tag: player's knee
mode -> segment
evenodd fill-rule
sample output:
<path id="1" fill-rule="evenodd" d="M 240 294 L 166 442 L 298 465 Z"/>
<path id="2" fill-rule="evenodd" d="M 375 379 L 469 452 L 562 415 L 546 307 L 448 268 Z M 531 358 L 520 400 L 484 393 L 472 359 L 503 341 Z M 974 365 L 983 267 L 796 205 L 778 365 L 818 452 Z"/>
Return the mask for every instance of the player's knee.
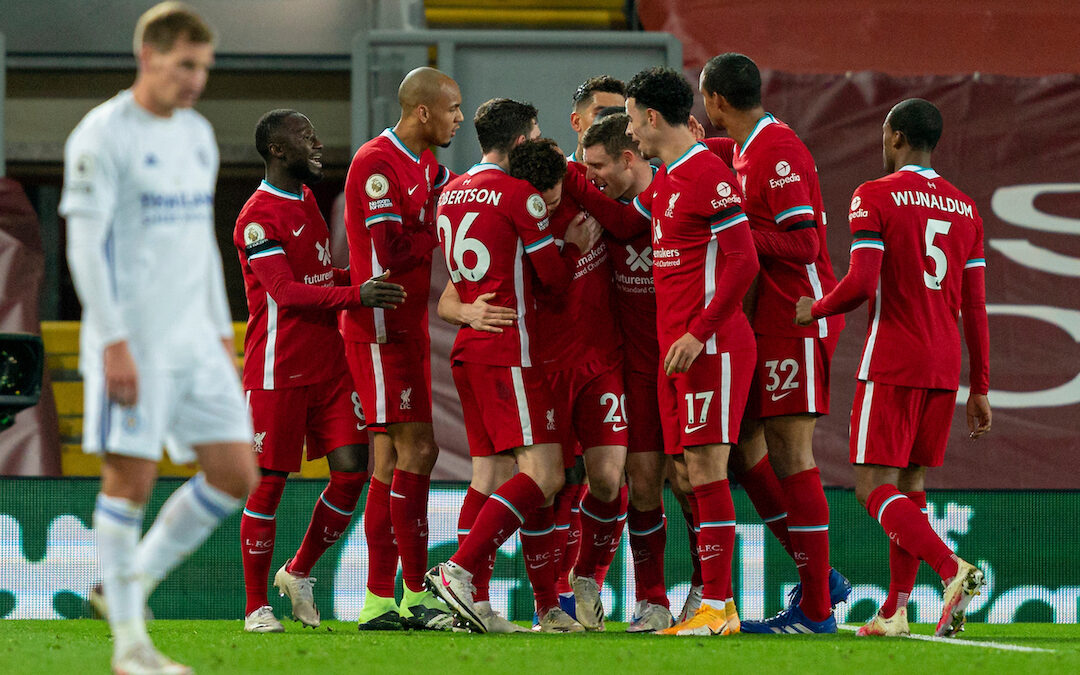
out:
<path id="1" fill-rule="evenodd" d="M 873 485 L 857 483 L 855 489 L 855 496 L 861 506 L 866 507 L 870 495 L 873 490 Z"/>
<path id="2" fill-rule="evenodd" d="M 602 502 L 610 502 L 618 498 L 621 485 L 621 476 L 617 475 L 612 472 L 604 472 L 599 476 L 590 476 L 589 485 L 589 492 L 598 500 Z"/>
<path id="3" fill-rule="evenodd" d="M 662 492 L 656 485 L 645 485 L 635 484 L 632 480 L 629 489 L 629 498 L 631 506 L 636 510 L 641 511 L 651 511 L 660 506 L 662 502 Z"/>
<path id="4" fill-rule="evenodd" d="M 358 473 L 367 471 L 369 456 L 369 447 L 365 443 L 340 447 L 330 452 L 327 456 L 328 465 L 331 471 L 351 473 Z"/>
<path id="5" fill-rule="evenodd" d="M 535 475 L 531 476 L 543 493 L 546 500 L 555 496 L 563 487 L 565 483 L 565 476 L 562 470 L 540 470 L 535 472 Z"/>

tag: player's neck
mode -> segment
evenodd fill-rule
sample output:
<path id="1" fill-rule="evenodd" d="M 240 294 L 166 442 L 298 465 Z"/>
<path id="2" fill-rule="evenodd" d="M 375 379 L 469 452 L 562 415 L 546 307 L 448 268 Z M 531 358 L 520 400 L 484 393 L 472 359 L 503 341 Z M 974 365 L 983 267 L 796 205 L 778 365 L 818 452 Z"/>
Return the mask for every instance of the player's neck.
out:
<path id="1" fill-rule="evenodd" d="M 670 165 L 688 152 L 698 142 L 687 126 L 672 126 L 666 133 L 659 146 L 658 157 L 665 165 Z"/>
<path id="2" fill-rule="evenodd" d="M 296 195 L 301 195 L 303 188 L 303 181 L 290 174 L 283 166 L 273 165 L 267 167 L 264 180 L 276 189 Z"/>
<path id="3" fill-rule="evenodd" d="M 481 163 L 494 164 L 505 170 L 509 170 L 508 154 L 494 151 L 483 154 L 481 159 Z"/>
<path id="4" fill-rule="evenodd" d="M 727 125 L 727 130 L 732 139 L 741 147 L 746 141 L 760 120 L 766 114 L 762 106 L 743 111 L 736 111 L 732 114 L 732 118 Z"/>
<path id="5" fill-rule="evenodd" d="M 425 138 L 421 127 L 413 119 L 400 119 L 392 131 L 398 138 L 412 153 L 418 157 L 425 151 L 429 149 L 430 145 Z"/>
<path id="6" fill-rule="evenodd" d="M 897 170 L 908 165 L 914 165 L 923 168 L 931 168 L 931 153 L 926 151 L 914 150 L 906 147 L 905 149 L 898 151 L 895 157 L 895 166 Z"/>
<path id="7" fill-rule="evenodd" d="M 137 105 L 149 113 L 157 117 L 168 118 L 173 114 L 175 108 L 164 105 L 157 101 L 153 95 L 153 89 L 151 83 L 140 72 L 131 88 L 133 97 Z"/>
<path id="8" fill-rule="evenodd" d="M 651 183 L 654 175 L 651 165 L 646 161 L 636 161 L 632 168 L 633 174 L 633 179 L 628 190 L 621 197 L 630 201 L 646 190 Z"/>

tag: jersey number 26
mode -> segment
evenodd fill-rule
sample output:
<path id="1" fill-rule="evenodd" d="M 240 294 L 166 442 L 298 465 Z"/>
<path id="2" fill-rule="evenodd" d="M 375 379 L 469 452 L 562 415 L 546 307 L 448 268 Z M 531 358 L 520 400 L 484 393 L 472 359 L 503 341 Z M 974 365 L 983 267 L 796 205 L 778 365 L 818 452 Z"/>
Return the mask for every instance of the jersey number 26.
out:
<path id="1" fill-rule="evenodd" d="M 453 225 L 447 216 L 441 214 L 437 220 L 438 234 L 444 251 L 447 268 L 452 282 L 456 283 L 463 278 L 475 282 L 483 278 L 490 267 L 490 254 L 483 242 L 478 239 L 468 237 L 468 231 L 479 214 L 475 212 L 468 212 L 463 218 L 455 234 Z M 473 254 L 467 257 L 467 253 Z"/>

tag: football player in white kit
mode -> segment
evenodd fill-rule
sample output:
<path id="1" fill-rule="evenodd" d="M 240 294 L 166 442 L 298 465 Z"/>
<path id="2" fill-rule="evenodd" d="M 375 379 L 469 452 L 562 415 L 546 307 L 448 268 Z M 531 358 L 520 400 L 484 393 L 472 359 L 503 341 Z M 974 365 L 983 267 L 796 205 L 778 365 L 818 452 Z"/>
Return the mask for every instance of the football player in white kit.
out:
<path id="1" fill-rule="evenodd" d="M 65 148 L 65 177 L 60 212 L 67 219 L 68 261 L 83 308 L 79 365 L 84 379 L 84 452 L 103 454 L 102 482 L 93 517 L 104 594 L 114 641 L 114 673 L 186 673 L 190 670 L 155 651 L 147 634 L 143 615 L 146 598 L 160 580 L 203 542 L 222 520 L 238 509 L 258 477 L 251 449 L 252 431 L 235 366 L 230 313 L 224 291 L 221 259 L 214 231 L 213 202 L 219 154 L 210 124 L 191 108 L 203 90 L 214 55 L 213 32 L 198 15 L 182 4 L 168 1 L 149 9 L 136 24 L 134 45 L 139 69 L 133 86 L 91 110 L 70 135 Z M 141 538 L 144 505 L 152 489 L 164 444 L 175 463 L 200 462 L 201 471 L 171 495 L 148 532 Z"/>

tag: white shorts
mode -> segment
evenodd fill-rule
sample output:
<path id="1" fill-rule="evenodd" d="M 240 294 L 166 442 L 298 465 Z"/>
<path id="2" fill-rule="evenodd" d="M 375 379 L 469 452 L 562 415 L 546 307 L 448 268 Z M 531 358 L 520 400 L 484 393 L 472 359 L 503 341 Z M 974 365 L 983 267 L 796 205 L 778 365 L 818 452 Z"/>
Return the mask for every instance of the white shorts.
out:
<path id="1" fill-rule="evenodd" d="M 253 434 L 249 414 L 236 370 L 222 349 L 220 359 L 211 355 L 195 369 L 168 371 L 139 371 L 137 403 L 131 407 L 123 407 L 106 399 L 103 374 L 99 371 L 84 375 L 83 451 L 92 454 L 111 453 L 157 461 L 161 460 L 163 445 L 167 448 L 170 459 L 176 464 L 192 463 L 196 458 L 193 446 L 211 443 L 230 442 L 252 443 Z"/>

